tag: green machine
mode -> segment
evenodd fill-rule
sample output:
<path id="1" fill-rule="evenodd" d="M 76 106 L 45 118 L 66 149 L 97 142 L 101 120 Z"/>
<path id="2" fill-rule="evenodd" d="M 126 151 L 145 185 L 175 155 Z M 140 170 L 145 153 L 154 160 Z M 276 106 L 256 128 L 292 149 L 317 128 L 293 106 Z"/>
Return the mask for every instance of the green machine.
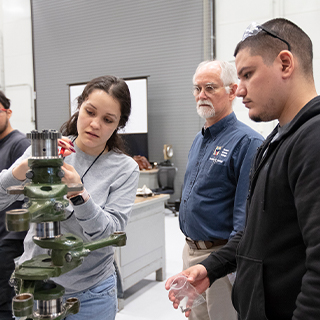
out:
<path id="1" fill-rule="evenodd" d="M 33 131 L 27 135 L 31 141 L 32 155 L 28 160 L 29 170 L 26 175 L 31 182 L 24 185 L 7 188 L 7 194 L 23 194 L 28 199 L 23 209 L 10 210 L 6 212 L 6 226 L 9 231 L 24 231 L 29 229 L 30 223 L 35 224 L 35 233 L 32 240 L 40 247 L 48 250 L 47 254 L 37 256 L 17 266 L 12 278 L 12 282 L 17 293 L 12 302 L 13 316 L 26 320 L 33 319 L 38 320 L 47 319 L 64 319 L 67 315 L 79 313 L 80 303 L 77 298 L 71 298 L 63 302 L 64 288 L 53 282 L 50 278 L 59 276 L 81 265 L 84 258 L 92 251 L 108 246 L 124 246 L 126 242 L 126 235 L 123 231 L 115 233 L 105 239 L 88 243 L 84 243 L 82 239 L 72 234 L 61 234 L 59 223 L 65 219 L 65 208 L 70 204 L 65 196 L 70 191 L 83 191 L 83 184 L 67 185 L 61 182 L 64 173 L 62 169 L 63 159 L 58 152 L 58 140 L 62 135 L 54 130 L 44 130 L 42 131 Z"/>

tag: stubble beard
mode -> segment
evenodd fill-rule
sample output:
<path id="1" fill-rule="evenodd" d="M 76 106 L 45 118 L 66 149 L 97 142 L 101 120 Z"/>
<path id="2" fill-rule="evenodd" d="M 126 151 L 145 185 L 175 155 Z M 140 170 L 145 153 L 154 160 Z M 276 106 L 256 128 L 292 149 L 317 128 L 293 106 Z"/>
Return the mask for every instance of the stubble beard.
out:
<path id="1" fill-rule="evenodd" d="M 252 121 L 257 122 L 262 122 L 263 120 L 259 117 L 261 116 L 249 116 Z"/>
<path id="2" fill-rule="evenodd" d="M 278 118 L 276 115 L 275 110 L 275 101 L 272 99 L 270 99 L 267 104 L 266 103 L 263 107 L 263 112 L 257 115 L 249 115 L 250 119 L 254 121 L 255 122 L 268 122 L 274 120 Z"/>
<path id="3" fill-rule="evenodd" d="M 6 121 L 3 126 L 0 127 L 0 135 L 4 133 L 8 127 L 9 121 L 7 118 Z"/>

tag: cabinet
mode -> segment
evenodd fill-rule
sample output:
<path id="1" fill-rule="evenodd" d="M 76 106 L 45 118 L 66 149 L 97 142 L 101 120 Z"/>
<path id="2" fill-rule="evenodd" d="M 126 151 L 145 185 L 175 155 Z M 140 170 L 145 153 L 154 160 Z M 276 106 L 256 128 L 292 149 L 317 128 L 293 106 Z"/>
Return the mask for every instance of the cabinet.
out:
<path id="1" fill-rule="evenodd" d="M 165 268 L 166 264 L 165 253 L 165 226 L 164 203 L 169 199 L 169 195 L 156 195 L 156 196 L 145 198 L 141 197 L 137 197 L 134 205 L 130 219 L 126 228 L 127 240 L 126 246 L 116 248 L 115 256 L 115 260 L 118 267 L 118 281 L 120 281 L 121 288 L 123 292 L 153 272 L 156 272 L 156 281 L 163 281 L 165 278 Z M 124 306 L 124 301 L 121 296 L 118 300 L 120 311 Z"/>

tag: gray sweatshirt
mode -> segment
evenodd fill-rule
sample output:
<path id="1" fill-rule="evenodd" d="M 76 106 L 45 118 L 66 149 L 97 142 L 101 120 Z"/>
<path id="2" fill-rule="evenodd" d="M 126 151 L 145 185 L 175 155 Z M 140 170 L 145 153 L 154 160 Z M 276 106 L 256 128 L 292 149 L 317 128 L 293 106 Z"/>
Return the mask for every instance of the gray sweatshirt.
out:
<path id="1" fill-rule="evenodd" d="M 124 231 L 134 203 L 139 177 L 139 169 L 137 164 L 132 158 L 125 155 L 111 151 L 100 156 L 83 178 L 83 183 L 90 196 L 89 200 L 84 204 L 76 206 L 69 205 L 66 209 L 67 220 L 61 222 L 61 233 L 71 233 L 81 238 L 86 242 L 106 238 L 115 231 Z M 106 247 L 91 252 L 79 267 L 59 277 L 51 280 L 63 286 L 68 294 L 86 290 L 104 280 L 114 273 L 113 261 L 114 251 L 113 247 Z M 0 209 L 7 206 L 9 202 L 17 200 L 17 196 L 6 196 L 6 190 L 9 186 L 18 185 L 23 183 L 12 176 L 12 169 L 16 164 L 10 168 L 0 173 Z M 65 162 L 73 166 L 81 177 L 97 157 L 88 155 L 75 146 L 76 153 L 65 158 Z M 34 233 L 35 224 L 31 224 L 31 227 L 25 239 L 25 251 L 19 261 L 21 263 L 47 251 L 35 245 L 32 240 Z M 28 148 L 22 157 L 17 160 L 18 162 L 31 156 L 31 148 Z"/>

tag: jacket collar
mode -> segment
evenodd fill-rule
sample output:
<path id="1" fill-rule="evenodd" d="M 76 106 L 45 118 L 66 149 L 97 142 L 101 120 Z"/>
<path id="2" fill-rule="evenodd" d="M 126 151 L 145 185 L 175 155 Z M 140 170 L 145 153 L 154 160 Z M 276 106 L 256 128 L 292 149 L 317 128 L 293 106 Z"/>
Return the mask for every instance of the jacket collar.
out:
<path id="1" fill-rule="evenodd" d="M 263 144 L 259 147 L 255 157 L 253 169 L 251 179 L 248 199 L 250 201 L 258 175 L 261 169 L 268 158 L 273 154 L 273 155 L 270 161 L 272 162 L 277 149 L 279 149 L 285 138 L 294 132 L 301 126 L 306 122 L 312 118 L 320 114 L 320 95 L 311 100 L 304 106 L 287 126 L 283 127 L 283 131 L 281 133 L 278 137 L 274 139 L 275 136 L 278 132 L 279 126 L 278 124 L 266 139 Z M 271 163 L 269 163 L 267 170 L 269 171 L 271 167 Z M 265 183 L 266 187 L 268 183 L 268 174 Z M 265 209 L 265 202 L 262 207 Z"/>
<path id="2" fill-rule="evenodd" d="M 284 127 L 281 133 L 277 139 L 275 139 L 275 141 L 280 140 L 282 140 L 282 138 L 286 137 L 297 130 L 297 129 L 307 121 L 315 116 L 320 114 L 320 96 L 317 96 L 308 102 L 297 114 L 288 125 Z M 273 132 L 268 136 L 266 140 L 271 141 L 269 138 L 273 137 L 276 133 L 278 130 L 279 126 L 277 126 Z"/>

